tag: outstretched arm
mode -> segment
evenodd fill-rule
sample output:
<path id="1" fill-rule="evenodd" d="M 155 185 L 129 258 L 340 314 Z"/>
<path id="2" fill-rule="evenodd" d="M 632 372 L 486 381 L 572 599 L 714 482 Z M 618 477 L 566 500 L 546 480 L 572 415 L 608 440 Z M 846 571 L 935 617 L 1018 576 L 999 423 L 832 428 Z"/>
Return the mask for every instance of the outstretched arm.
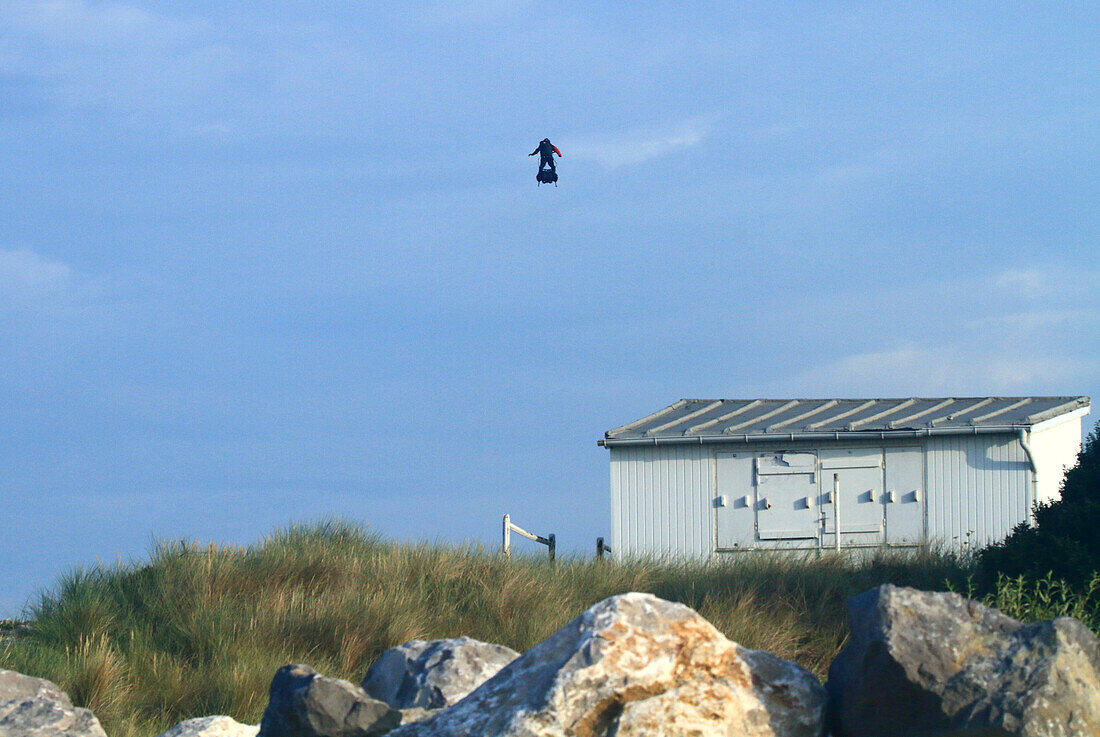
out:
<path id="1" fill-rule="evenodd" d="M 536 148 L 533 152 L 529 154 L 529 156 L 533 156 L 540 152 L 538 148 Z"/>

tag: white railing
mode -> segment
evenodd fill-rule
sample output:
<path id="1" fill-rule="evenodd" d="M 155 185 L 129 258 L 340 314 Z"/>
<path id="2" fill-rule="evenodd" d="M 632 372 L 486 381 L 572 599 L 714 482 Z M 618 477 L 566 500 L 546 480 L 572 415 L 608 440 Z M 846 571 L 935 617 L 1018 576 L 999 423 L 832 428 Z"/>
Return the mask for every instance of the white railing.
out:
<path id="1" fill-rule="evenodd" d="M 509 514 L 503 515 L 502 538 L 502 552 L 504 556 L 510 557 L 510 532 L 514 532 L 533 541 L 547 546 L 549 560 L 554 561 L 556 552 L 556 536 L 552 533 L 547 537 L 543 537 L 527 531 L 520 527 L 511 523 Z"/>

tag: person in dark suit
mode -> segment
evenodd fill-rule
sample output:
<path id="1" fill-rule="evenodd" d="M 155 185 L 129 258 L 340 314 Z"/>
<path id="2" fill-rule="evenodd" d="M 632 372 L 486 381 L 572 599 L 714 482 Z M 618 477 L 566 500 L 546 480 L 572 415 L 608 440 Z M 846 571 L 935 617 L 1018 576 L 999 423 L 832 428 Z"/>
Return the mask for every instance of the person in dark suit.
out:
<path id="1" fill-rule="evenodd" d="M 552 171 L 556 171 L 555 163 L 553 159 L 553 155 L 562 156 L 560 150 L 551 143 L 549 139 L 544 138 L 538 145 L 536 149 L 528 156 L 540 155 L 540 159 L 539 172 L 543 171 L 547 167 Z"/>

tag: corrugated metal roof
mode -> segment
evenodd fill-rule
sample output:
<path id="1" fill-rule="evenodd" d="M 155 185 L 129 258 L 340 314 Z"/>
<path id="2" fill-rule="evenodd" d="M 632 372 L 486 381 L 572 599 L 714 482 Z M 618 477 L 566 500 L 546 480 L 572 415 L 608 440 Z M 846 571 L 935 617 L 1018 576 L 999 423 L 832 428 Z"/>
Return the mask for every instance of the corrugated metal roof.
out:
<path id="1" fill-rule="evenodd" d="M 605 433 L 605 439 L 611 443 L 668 440 L 691 441 L 695 439 L 715 442 L 817 435 L 915 435 L 966 432 L 1016 431 L 1090 405 L 1089 396 L 1072 397 L 986 397 L 952 398 L 838 399 L 683 399 L 653 414 Z"/>

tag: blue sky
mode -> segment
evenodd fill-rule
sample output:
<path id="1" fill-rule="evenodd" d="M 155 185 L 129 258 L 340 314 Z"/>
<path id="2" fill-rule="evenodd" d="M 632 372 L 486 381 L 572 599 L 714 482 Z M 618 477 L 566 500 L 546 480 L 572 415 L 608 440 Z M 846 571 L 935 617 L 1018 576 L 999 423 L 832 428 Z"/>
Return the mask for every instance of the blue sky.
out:
<path id="1" fill-rule="evenodd" d="M 0 616 L 17 614 L 24 602 L 70 566 L 141 557 L 155 537 L 249 542 L 288 522 L 338 515 L 360 520 L 392 538 L 497 543 L 500 514 L 585 553 L 609 529 L 607 455 L 594 442 L 607 430 L 684 397 L 1100 394 L 1100 310 L 1096 301 L 1100 141 L 1100 10 L 1092 3 L 635 3 L 591 2 L 253 3 L 7 0 L 0 5 L 0 551 Z M 559 188 L 535 187 L 536 160 L 526 156 L 544 136 L 562 148 Z"/>

